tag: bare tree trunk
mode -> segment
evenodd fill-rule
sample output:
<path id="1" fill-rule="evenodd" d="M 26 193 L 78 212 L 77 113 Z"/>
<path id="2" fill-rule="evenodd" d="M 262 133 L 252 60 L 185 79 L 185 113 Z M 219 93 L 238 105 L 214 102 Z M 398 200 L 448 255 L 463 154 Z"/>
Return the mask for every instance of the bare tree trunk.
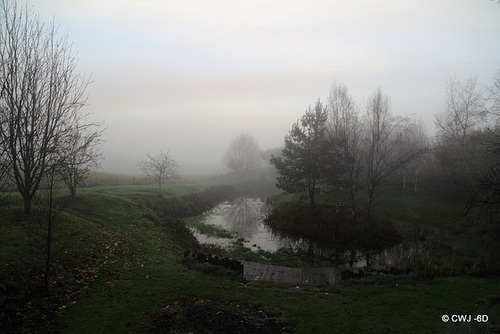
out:
<path id="1" fill-rule="evenodd" d="M 417 171 L 416 173 L 415 171 L 413 183 L 414 187 L 414 193 L 417 193 L 418 177 Z"/>
<path id="2" fill-rule="evenodd" d="M 310 205 L 312 209 L 315 209 L 315 183 L 314 181 L 311 190 L 310 188 L 309 195 Z"/>
<path id="3" fill-rule="evenodd" d="M 369 195 L 367 203 L 366 212 L 365 218 L 368 219 L 370 218 L 372 206 L 373 206 L 373 192 L 369 192 Z"/>
<path id="4" fill-rule="evenodd" d="M 369 99 L 366 108 L 366 127 L 368 134 L 366 138 L 365 168 L 367 180 L 366 192 L 368 196 L 367 211 L 366 217 L 368 218 L 376 197 L 380 195 L 380 186 L 399 169 L 415 160 L 425 151 L 425 147 L 419 147 L 418 142 L 420 141 L 405 135 L 406 130 L 416 128 L 420 125 L 412 123 L 407 119 L 392 116 L 390 112 L 390 102 L 388 97 L 384 95 L 379 88 Z"/>
<path id="5" fill-rule="evenodd" d="M 27 214 L 31 213 L 32 209 L 32 198 L 28 196 L 24 196 L 24 193 L 22 193 L 24 208 L 24 212 Z"/>
<path id="6" fill-rule="evenodd" d="M 49 289 L 49 282 L 50 268 L 52 260 L 52 232 L 54 218 L 53 213 L 53 179 L 50 183 L 49 194 L 49 201 L 47 210 L 48 210 L 46 217 L 47 229 L 46 241 L 45 250 L 45 264 L 44 283 L 44 287 L 46 291 Z"/>
<path id="7" fill-rule="evenodd" d="M 55 201 L 56 193 L 56 179 L 58 172 L 57 170 L 52 170 L 43 178 L 47 181 L 43 185 L 47 188 L 42 194 L 38 194 L 34 199 L 35 209 L 35 218 L 41 228 L 40 233 L 36 236 L 40 238 L 42 254 L 43 270 L 43 286 L 46 292 L 50 289 L 50 279 L 52 275 L 54 252 L 54 243 L 56 239 L 57 228 L 56 223 L 57 218 L 64 206 L 57 205 Z"/>
<path id="8" fill-rule="evenodd" d="M 355 195 L 354 191 L 351 191 L 350 195 L 351 209 L 353 220 L 355 224 L 357 221 L 357 209 L 355 199 Z"/>

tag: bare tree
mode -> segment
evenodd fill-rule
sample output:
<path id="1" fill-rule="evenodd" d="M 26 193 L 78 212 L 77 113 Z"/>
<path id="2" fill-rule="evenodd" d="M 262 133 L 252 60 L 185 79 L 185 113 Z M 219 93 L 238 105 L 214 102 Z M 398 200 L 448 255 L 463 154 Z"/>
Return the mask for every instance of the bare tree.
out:
<path id="1" fill-rule="evenodd" d="M 437 115 L 435 123 L 437 129 L 436 134 L 436 138 L 435 157 L 445 172 L 445 176 L 452 181 L 454 185 L 459 185 L 465 187 L 473 181 L 472 175 L 474 161 L 473 156 L 477 153 L 474 148 L 475 144 L 471 142 L 474 132 L 486 124 L 488 113 L 483 95 L 479 88 L 475 77 L 470 77 L 463 81 L 453 78 L 447 82 L 446 91 L 446 110 L 442 113 Z"/>
<path id="2" fill-rule="evenodd" d="M 8 160 L 6 154 L 6 144 L 5 146 L 3 142 L 0 142 L 0 190 L 3 190 L 3 187 L 7 184 L 8 180 L 9 166 Z M 0 91 L 0 101 L 1 101 L 4 95 L 4 91 L 6 82 L 2 83 L 1 81 L 0 84 L 2 87 Z M 4 108 L 1 102 L 0 103 L 0 114 L 4 114 Z M 1 123 L 3 121 L 2 117 L 0 117 L 0 121 Z M 0 124 L 0 128 L 4 125 Z"/>
<path id="3" fill-rule="evenodd" d="M 389 97 L 384 94 L 381 89 L 377 89 L 369 98 L 367 102 L 366 109 L 365 126 L 366 132 L 364 152 L 364 166 L 366 181 L 365 187 L 368 198 L 366 210 L 366 217 L 369 217 L 375 200 L 380 193 L 380 185 L 402 166 L 419 156 L 422 152 L 413 148 L 413 145 L 406 142 L 404 134 L 407 128 L 407 119 L 391 115 L 390 110 L 391 109 Z"/>
<path id="4" fill-rule="evenodd" d="M 425 155 L 429 150 L 429 138 L 426 132 L 425 127 L 422 122 L 414 118 L 412 119 L 405 119 L 405 121 L 402 125 L 402 133 L 401 142 L 399 146 L 400 156 L 410 156 L 411 158 L 402 165 L 400 169 L 400 173 L 403 179 L 403 189 L 405 189 L 408 183 L 412 183 L 414 192 L 417 192 L 420 172 L 425 163 Z"/>
<path id="5" fill-rule="evenodd" d="M 64 154 L 60 159 L 62 163 L 60 170 L 62 180 L 68 187 L 72 196 L 76 196 L 76 190 L 78 185 L 82 184 L 84 180 L 88 177 L 89 172 L 96 169 L 100 166 L 99 162 L 102 155 L 99 149 L 99 146 L 104 129 L 97 123 L 89 123 L 81 126 L 79 125 L 70 129 L 66 142 L 62 144 L 64 148 L 60 151 Z"/>
<path id="6" fill-rule="evenodd" d="M 486 89 L 488 94 L 487 98 L 488 106 L 488 113 L 491 119 L 490 123 L 494 123 L 493 126 L 500 126 L 500 70 L 498 70 L 493 80 L 493 84 Z"/>
<path id="7" fill-rule="evenodd" d="M 465 81 L 461 81 L 456 78 L 452 78 L 448 81 L 446 89 L 447 106 L 445 112 L 440 114 L 436 118 L 435 123 L 438 130 L 438 136 L 447 139 L 454 141 L 462 148 L 464 147 L 466 138 L 485 118 L 487 114 L 484 104 L 484 100 L 477 84 L 477 79 L 474 77 L 468 77 Z"/>
<path id="8" fill-rule="evenodd" d="M 16 4 L 1 3 L 0 8 L 0 82 L 3 82 L 1 103 L 0 140 L 6 151 L 5 158 L 11 171 L 10 177 L 15 183 L 23 198 L 25 212 L 31 212 L 32 201 L 44 175 L 57 165 L 60 165 L 62 143 L 66 141 L 79 118 L 78 113 L 86 101 L 85 91 L 89 81 L 76 73 L 77 57 L 66 38 L 57 38 L 57 30 L 53 23 L 47 27 L 40 22 L 37 16 L 27 8 L 18 8 Z"/>
<path id="9" fill-rule="evenodd" d="M 362 125 L 359 119 L 355 102 L 350 95 L 345 85 L 334 83 L 329 96 L 329 135 L 334 144 L 337 148 L 336 163 L 341 165 L 335 178 L 337 182 L 336 189 L 342 201 L 346 201 L 355 220 L 357 211 L 356 195 L 362 186 L 361 179 L 362 167 L 360 162 L 361 156 L 361 143 Z"/>
<path id="10" fill-rule="evenodd" d="M 234 172 L 243 172 L 246 180 L 249 171 L 258 167 L 261 161 L 261 151 L 257 142 L 254 137 L 249 134 L 242 133 L 233 140 L 226 152 L 223 159 L 226 166 L 228 168 Z"/>
<path id="11" fill-rule="evenodd" d="M 496 128 L 496 132 L 492 130 L 487 130 L 483 135 L 484 139 L 480 141 L 481 147 L 484 156 L 482 166 L 476 170 L 474 177 L 475 183 L 469 187 L 470 195 L 469 210 L 476 207 L 487 213 L 487 221 L 492 227 L 500 209 L 500 128 Z"/>
<path id="12" fill-rule="evenodd" d="M 162 150 L 159 155 L 155 156 L 150 155 L 146 153 L 147 159 L 139 163 L 142 173 L 149 179 L 153 181 L 158 184 L 159 188 L 159 194 L 162 195 L 162 183 L 170 181 L 174 179 L 177 175 L 177 164 L 175 160 L 169 155 L 169 151 L 165 152 Z"/>

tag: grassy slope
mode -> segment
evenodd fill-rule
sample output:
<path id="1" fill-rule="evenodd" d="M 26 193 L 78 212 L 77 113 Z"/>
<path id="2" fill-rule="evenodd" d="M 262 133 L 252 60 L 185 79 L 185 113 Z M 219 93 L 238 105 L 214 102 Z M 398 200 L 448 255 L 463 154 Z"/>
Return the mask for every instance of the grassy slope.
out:
<path id="1" fill-rule="evenodd" d="M 161 228 L 154 214 L 126 199 L 107 194 L 86 191 L 73 203 L 67 216 L 79 217 L 73 219 L 89 230 L 100 230 L 109 237 L 108 247 L 112 248 L 111 259 L 107 265 L 101 269 L 101 275 L 89 291 L 61 313 L 60 322 L 66 333 L 147 333 L 154 313 L 178 311 L 195 300 L 225 301 L 243 305 L 252 305 L 257 309 L 277 311 L 301 333 L 324 333 L 341 332 L 346 333 L 425 332 L 444 333 L 453 332 L 464 333 L 489 331 L 493 328 L 500 328 L 500 306 L 492 296 L 498 296 L 500 285 L 498 279 L 478 279 L 462 277 L 441 279 L 425 282 L 403 277 L 379 277 L 327 288 L 301 289 L 282 284 L 247 282 L 229 275 L 209 275 L 181 265 L 183 249 L 168 228 Z M 19 230 L 9 222 L 2 220 L 2 244 L 0 253 L 2 260 L 15 256 L 17 238 L 21 238 Z M 490 319 L 488 324 L 443 324 L 440 315 L 445 314 L 487 314 Z M 73 246 L 84 248 L 80 243 Z"/>
<path id="2" fill-rule="evenodd" d="M 83 297 L 63 314 L 61 320 L 65 324 L 67 333 L 110 332 L 146 332 L 151 320 L 150 315 L 166 309 L 175 309 L 195 299 L 232 301 L 243 304 L 255 304 L 282 312 L 285 317 L 297 325 L 297 331 L 305 333 L 358 332 L 422 332 L 426 331 L 448 332 L 453 328 L 461 332 L 486 329 L 490 326 L 499 326 L 499 308 L 488 303 L 488 297 L 497 294 L 500 286 L 496 279 L 482 279 L 460 278 L 439 279 L 432 282 L 422 282 L 406 279 L 366 280 L 360 283 L 321 289 L 302 290 L 278 284 L 260 284 L 245 282 L 228 277 L 212 276 L 188 269 L 180 264 L 181 250 L 162 230 L 145 217 L 146 212 L 127 200 L 111 196 L 89 193 L 82 197 L 73 212 L 91 221 L 99 222 L 115 229 L 124 241 L 127 249 L 122 250 L 127 261 L 118 261 L 110 270 L 101 283 L 96 285 L 93 292 Z M 489 314 L 490 324 L 443 324 L 440 316 L 445 313 L 478 314 Z"/>

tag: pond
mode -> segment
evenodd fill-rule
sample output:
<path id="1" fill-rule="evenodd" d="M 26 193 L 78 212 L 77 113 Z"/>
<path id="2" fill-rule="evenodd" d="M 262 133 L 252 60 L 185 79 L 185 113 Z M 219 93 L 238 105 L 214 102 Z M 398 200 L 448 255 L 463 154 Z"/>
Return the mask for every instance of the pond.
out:
<path id="1" fill-rule="evenodd" d="M 210 226 L 219 231 L 228 231 L 224 233 L 216 233 L 224 236 L 209 236 L 200 232 L 196 227 L 189 227 L 194 235 L 201 244 L 214 244 L 224 248 L 229 246 L 238 239 L 244 239 L 244 246 L 255 251 L 259 249 L 270 252 L 282 251 L 299 256 L 306 254 L 312 254 L 316 257 L 328 259 L 342 266 L 362 267 L 366 265 L 366 254 L 354 253 L 336 249 L 333 244 L 328 247 L 320 246 L 311 240 L 293 238 L 273 233 L 270 227 L 264 224 L 264 219 L 270 209 L 261 199 L 241 197 L 231 201 L 223 202 L 202 216 L 200 223 Z M 376 254 L 370 254 L 370 265 L 375 266 L 391 266 L 396 263 L 412 257 L 423 250 L 423 245 L 410 239 L 406 241 Z M 414 232 L 405 231 L 406 236 Z"/>
<path id="2" fill-rule="evenodd" d="M 214 244 L 225 248 L 238 238 L 243 238 L 245 247 L 255 250 L 260 249 L 271 252 L 274 252 L 288 245 L 290 241 L 285 238 L 273 235 L 272 231 L 262 222 L 268 212 L 268 206 L 259 199 L 251 198 L 241 197 L 231 201 L 225 201 L 203 215 L 202 223 L 216 227 L 230 232 L 233 238 L 224 237 L 208 236 L 199 232 L 196 228 L 191 228 L 192 232 L 200 243 L 205 244 Z"/>

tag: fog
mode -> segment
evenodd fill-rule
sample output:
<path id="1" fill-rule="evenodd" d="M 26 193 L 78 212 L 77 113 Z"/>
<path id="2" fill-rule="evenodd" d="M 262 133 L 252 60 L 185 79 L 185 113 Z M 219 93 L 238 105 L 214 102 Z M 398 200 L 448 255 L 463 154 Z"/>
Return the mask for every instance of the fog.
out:
<path id="1" fill-rule="evenodd" d="M 104 155 L 102 171 L 131 174 L 139 174 L 137 163 L 148 153 L 155 154 L 167 148 L 185 173 L 222 171 L 222 157 L 232 138 L 242 132 L 252 134 L 263 150 L 281 145 L 292 124 L 320 97 L 325 103 L 333 81 L 344 83 L 361 106 L 366 97 L 379 86 L 392 99 L 392 113 L 402 115 L 414 114 L 424 122 L 432 134 L 434 115 L 445 108 L 445 83 L 452 76 L 462 78 L 476 74 L 480 83 L 488 84 L 500 66 L 500 45 L 497 40 L 500 29 L 500 5 L 493 1 L 367 1 L 209 1 L 113 0 L 99 1 L 29 0 L 35 10 L 46 23 L 54 18 L 61 34 L 67 34 L 79 56 L 79 71 L 92 77 L 86 111 L 92 114 L 92 120 L 105 122 L 107 127 L 102 148 Z"/>

